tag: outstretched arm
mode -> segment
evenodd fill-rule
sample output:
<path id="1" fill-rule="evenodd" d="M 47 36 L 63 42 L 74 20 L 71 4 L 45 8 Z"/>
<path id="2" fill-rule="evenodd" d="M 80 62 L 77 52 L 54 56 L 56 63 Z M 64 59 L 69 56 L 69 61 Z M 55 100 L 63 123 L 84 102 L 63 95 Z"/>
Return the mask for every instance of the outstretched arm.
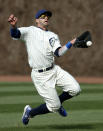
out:
<path id="1" fill-rule="evenodd" d="M 18 21 L 17 17 L 15 17 L 12 13 L 8 19 L 8 23 L 9 22 L 11 26 L 10 33 L 13 38 L 20 38 L 21 34 L 19 30 L 18 28 L 17 30 L 17 21 Z"/>
<path id="2" fill-rule="evenodd" d="M 61 47 L 60 47 L 57 49 L 56 50 L 54 54 L 58 57 L 64 55 L 68 50 L 69 49 L 70 49 L 75 42 L 76 40 L 76 38 L 72 40 L 65 45 Z"/>

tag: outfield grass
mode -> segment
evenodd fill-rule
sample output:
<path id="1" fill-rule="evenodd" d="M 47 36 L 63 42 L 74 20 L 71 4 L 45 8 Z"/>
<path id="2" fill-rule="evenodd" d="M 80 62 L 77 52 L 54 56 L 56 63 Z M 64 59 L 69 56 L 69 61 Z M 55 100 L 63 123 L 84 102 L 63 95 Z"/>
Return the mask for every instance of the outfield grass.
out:
<path id="1" fill-rule="evenodd" d="M 81 84 L 81 87 L 82 91 L 80 95 L 71 99 L 68 101 L 64 102 L 63 106 L 64 106 L 68 113 L 68 117 L 63 118 L 57 113 L 52 113 L 44 115 L 38 116 L 30 120 L 30 122 L 28 126 L 24 126 L 21 121 L 21 120 L 23 109 L 26 104 L 30 104 L 30 106 L 35 107 L 42 103 L 43 103 L 43 101 L 40 96 L 39 96 L 32 83 L 0 83 L 0 131 L 41 131 L 45 130 L 46 131 L 62 131 L 60 130 L 67 131 L 102 131 L 103 129 L 103 84 Z M 58 92 L 59 95 L 61 91 L 61 90 L 57 88 Z"/>

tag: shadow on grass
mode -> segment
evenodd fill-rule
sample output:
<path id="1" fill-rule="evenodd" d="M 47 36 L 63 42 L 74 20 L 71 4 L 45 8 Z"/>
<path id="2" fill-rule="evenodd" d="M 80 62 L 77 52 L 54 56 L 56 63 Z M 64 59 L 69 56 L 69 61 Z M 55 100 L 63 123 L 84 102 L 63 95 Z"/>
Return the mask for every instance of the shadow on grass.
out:
<path id="1" fill-rule="evenodd" d="M 73 125 L 75 124 L 71 125 L 54 125 L 50 126 L 50 128 L 55 129 L 63 130 L 64 129 L 92 129 L 94 127 L 92 125 L 88 124 L 81 124 Z"/>
<path id="2" fill-rule="evenodd" d="M 54 124 L 56 125 L 39 125 L 41 126 L 37 125 L 39 126 L 35 125 L 33 126 L 27 125 L 29 126 L 24 126 L 20 127 L 22 126 L 15 127 L 11 127 L 7 128 L 9 127 L 1 128 L 0 127 L 0 131 L 30 131 L 39 130 L 37 131 L 41 130 L 39 131 L 43 130 L 47 130 L 45 131 L 49 130 L 47 131 L 53 130 L 57 131 L 55 130 L 63 130 L 74 129 L 78 129 L 83 130 L 84 129 L 89 130 L 94 128 L 92 124 L 72 124 L 68 125 L 70 124 L 66 125 L 58 125 Z"/>
<path id="3" fill-rule="evenodd" d="M 55 125 L 41 126 L 33 126 L 30 128 L 41 129 L 58 129 L 56 130 L 60 129 L 58 130 L 69 129 L 93 129 L 93 125 L 89 124 L 69 124 L 71 125 L 67 124 L 69 125 Z"/>

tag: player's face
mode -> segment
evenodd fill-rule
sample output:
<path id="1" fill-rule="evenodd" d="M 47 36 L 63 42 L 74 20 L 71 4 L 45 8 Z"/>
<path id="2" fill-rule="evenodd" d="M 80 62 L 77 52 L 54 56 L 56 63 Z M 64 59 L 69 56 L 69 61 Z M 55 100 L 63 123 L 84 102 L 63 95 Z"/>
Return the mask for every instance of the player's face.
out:
<path id="1" fill-rule="evenodd" d="M 48 22 L 50 17 L 46 15 L 42 15 L 39 17 L 40 18 L 36 20 L 37 24 L 45 27 L 46 25 L 47 27 L 49 23 Z"/>

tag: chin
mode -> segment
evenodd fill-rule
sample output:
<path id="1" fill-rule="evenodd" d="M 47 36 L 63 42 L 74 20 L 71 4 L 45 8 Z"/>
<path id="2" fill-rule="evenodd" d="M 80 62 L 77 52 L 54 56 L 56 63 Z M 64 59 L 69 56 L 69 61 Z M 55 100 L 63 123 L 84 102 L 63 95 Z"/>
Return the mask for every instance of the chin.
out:
<path id="1" fill-rule="evenodd" d="M 48 24 L 43 25 L 46 27 L 48 27 Z"/>
<path id="2" fill-rule="evenodd" d="M 48 23 L 45 23 L 45 26 L 48 26 Z"/>

